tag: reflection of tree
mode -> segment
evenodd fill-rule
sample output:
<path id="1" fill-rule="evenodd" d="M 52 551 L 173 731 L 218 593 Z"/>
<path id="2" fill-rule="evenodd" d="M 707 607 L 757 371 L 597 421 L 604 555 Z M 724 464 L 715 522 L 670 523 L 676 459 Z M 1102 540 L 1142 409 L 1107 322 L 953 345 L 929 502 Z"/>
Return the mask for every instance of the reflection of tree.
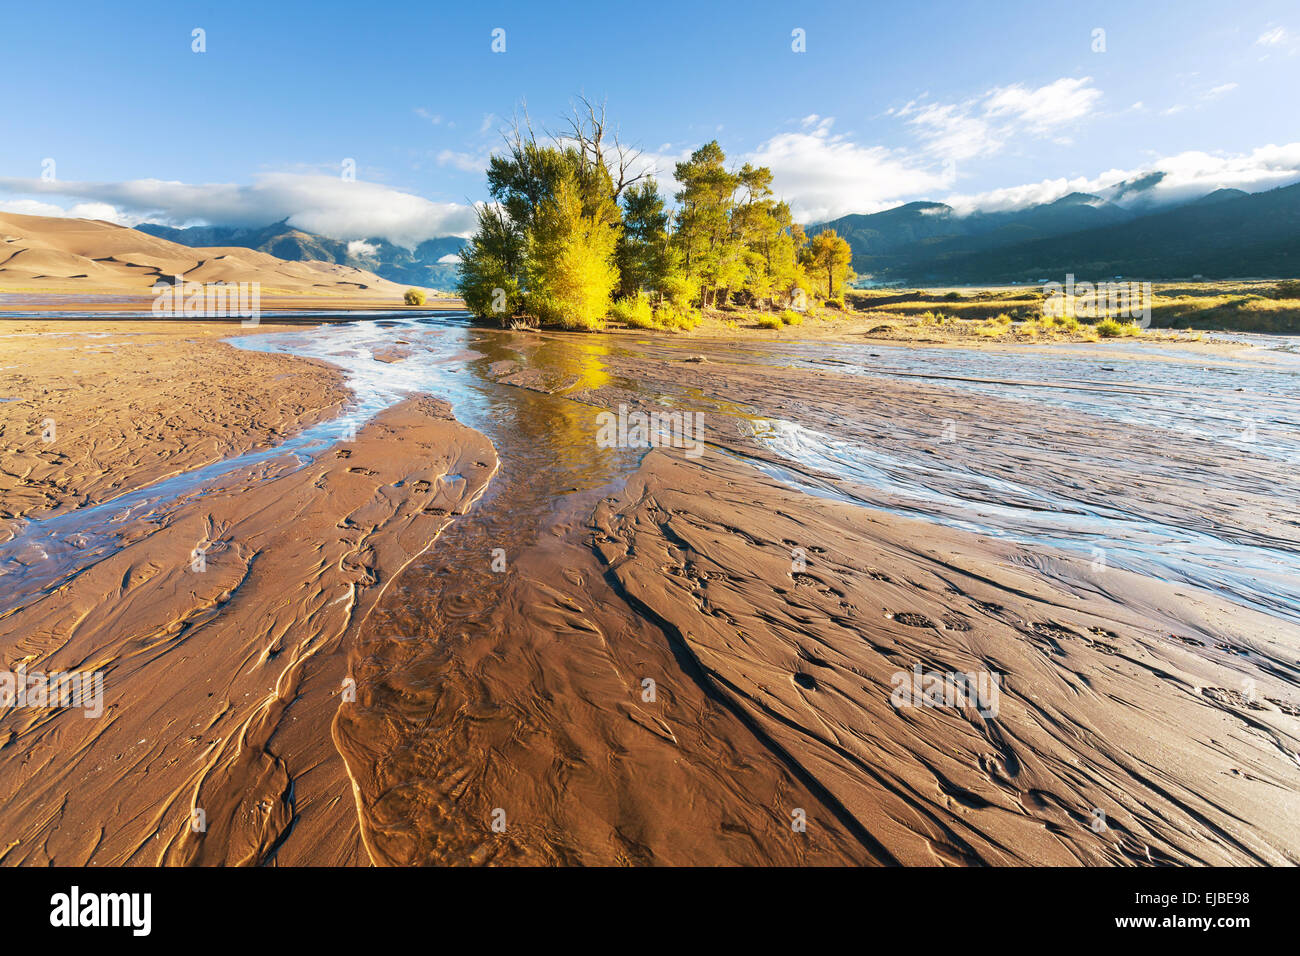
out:
<path id="1" fill-rule="evenodd" d="M 598 409 L 580 399 L 585 393 L 609 387 L 614 380 L 605 363 L 611 349 L 603 339 L 593 337 L 582 342 L 551 338 L 528 350 L 518 349 L 500 335 L 488 333 L 469 345 L 485 357 L 473 363 L 481 380 L 491 382 L 490 365 L 510 359 L 540 374 L 544 382 L 561 388 L 554 395 L 509 385 L 486 386 L 504 390 L 492 404 L 493 421 L 497 427 L 490 436 L 506 469 L 520 468 L 529 485 L 525 494 L 550 501 L 571 491 L 601 487 L 623 476 L 637 465 L 641 452 L 635 449 L 599 448 L 596 443 Z"/>

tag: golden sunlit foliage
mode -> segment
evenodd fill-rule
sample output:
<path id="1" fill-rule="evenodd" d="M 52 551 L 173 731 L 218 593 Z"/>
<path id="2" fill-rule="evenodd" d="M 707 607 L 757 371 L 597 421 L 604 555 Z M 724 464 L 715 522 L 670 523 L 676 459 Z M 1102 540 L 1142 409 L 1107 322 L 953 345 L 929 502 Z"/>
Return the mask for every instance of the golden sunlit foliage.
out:
<path id="1" fill-rule="evenodd" d="M 601 329 L 607 316 L 632 327 L 686 330 L 701 322 L 701 308 L 802 309 L 815 289 L 804 264 L 824 271 L 829 295 L 852 276 L 834 235 L 814 240 L 813 254 L 805 250 L 806 236 L 785 202 L 773 198 L 771 170 L 747 164 L 731 171 L 719 143 L 711 141 L 675 167 L 677 210 L 669 211 L 654 179 L 638 169 L 637 154 L 611 139 L 603 112 L 583 100 L 584 114 L 576 111 L 566 135 L 547 145 L 538 141 L 528 125 L 515 127 L 504 154 L 491 156 L 486 176 L 493 202 L 480 207 L 478 230 L 462 252 L 458 288 L 468 307 L 479 317 L 580 329 Z"/>

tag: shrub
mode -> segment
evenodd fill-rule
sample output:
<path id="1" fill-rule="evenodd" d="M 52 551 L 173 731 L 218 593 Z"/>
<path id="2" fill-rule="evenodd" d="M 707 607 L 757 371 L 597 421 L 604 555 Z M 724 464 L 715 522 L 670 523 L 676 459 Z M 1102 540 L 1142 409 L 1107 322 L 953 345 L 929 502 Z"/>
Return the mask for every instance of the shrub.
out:
<path id="1" fill-rule="evenodd" d="M 612 257 L 619 233 L 609 222 L 610 209 L 587 210 L 577 178 L 567 176 L 559 179 L 551 196 L 539 205 L 530 231 L 526 266 L 527 308 L 545 324 L 554 324 L 566 329 L 593 331 L 603 328 L 605 316 L 609 313 L 611 296 L 619 276 Z"/>
<path id="2" fill-rule="evenodd" d="M 1300 280 L 1282 280 L 1274 287 L 1273 294 L 1274 298 L 1281 299 L 1300 299 Z"/>
<path id="3" fill-rule="evenodd" d="M 665 277 L 660 290 L 666 299 L 675 306 L 684 307 L 692 306 L 697 303 L 700 294 L 699 285 L 697 281 L 681 274 L 673 273 Z"/>
<path id="4" fill-rule="evenodd" d="M 802 324 L 804 320 L 804 316 L 799 312 L 792 310 L 784 310 L 780 315 L 780 322 L 786 325 L 794 326 L 798 326 Z"/>
<path id="5" fill-rule="evenodd" d="M 1111 318 L 1107 318 L 1096 324 L 1094 327 L 1096 334 L 1103 338 L 1107 338 L 1116 337 L 1123 334 L 1123 326 L 1118 322 Z"/>
<path id="6" fill-rule="evenodd" d="M 826 299 L 825 303 L 826 307 L 833 309 L 842 311 L 845 307 L 843 299 L 839 298 Z"/>
<path id="7" fill-rule="evenodd" d="M 679 305 L 667 301 L 661 305 L 656 317 L 661 327 L 673 331 L 688 331 L 694 329 L 701 320 L 701 313 L 690 305 Z"/>
<path id="8" fill-rule="evenodd" d="M 781 329 L 783 325 L 782 317 L 775 315 L 764 315 L 759 317 L 758 324 L 760 328 L 769 329 Z"/>
<path id="9" fill-rule="evenodd" d="M 518 282 L 507 274 L 499 262 L 491 259 L 463 263 L 458 288 L 469 310 L 481 318 L 493 317 L 505 324 L 519 312 L 522 300 Z"/>
<path id="10" fill-rule="evenodd" d="M 613 303 L 610 309 L 610 318 L 632 328 L 647 329 L 659 328 L 648 297 L 642 291 L 633 295 L 620 300 Z"/>
<path id="11" fill-rule="evenodd" d="M 423 290 L 415 288 L 409 288 L 404 294 L 404 301 L 406 305 L 415 306 L 421 306 L 425 304 L 426 300 L 426 295 Z"/>

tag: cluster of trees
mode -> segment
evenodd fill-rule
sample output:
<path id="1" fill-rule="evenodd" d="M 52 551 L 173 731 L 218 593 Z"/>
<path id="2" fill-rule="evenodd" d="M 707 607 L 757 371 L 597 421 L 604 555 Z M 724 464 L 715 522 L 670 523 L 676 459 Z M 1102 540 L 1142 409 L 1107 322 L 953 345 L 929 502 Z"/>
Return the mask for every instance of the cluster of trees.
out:
<path id="1" fill-rule="evenodd" d="M 773 198 L 771 170 L 746 164 L 737 171 L 728 170 L 718 142 L 708 142 L 675 168 L 677 209 L 670 211 L 654 179 L 635 172 L 639 156 L 608 135 L 605 114 L 584 101 L 585 115 L 575 112 L 566 135 L 541 144 L 527 124 L 516 127 L 504 154 L 492 156 L 486 177 L 493 202 L 480 207 L 477 232 L 461 253 L 459 290 L 469 309 L 480 317 L 583 329 L 600 328 L 611 314 L 632 324 L 688 328 L 697 321 L 699 308 L 735 305 L 759 309 L 802 308 L 810 296 L 834 298 L 852 277 L 849 245 L 828 229 L 808 239 L 785 202 Z"/>

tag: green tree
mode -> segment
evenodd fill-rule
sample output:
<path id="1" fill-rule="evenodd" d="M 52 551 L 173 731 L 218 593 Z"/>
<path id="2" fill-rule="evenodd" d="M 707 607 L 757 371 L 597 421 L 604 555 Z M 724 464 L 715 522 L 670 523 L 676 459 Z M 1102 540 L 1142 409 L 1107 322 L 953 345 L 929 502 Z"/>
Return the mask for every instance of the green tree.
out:
<path id="1" fill-rule="evenodd" d="M 734 202 L 734 194 L 740 182 L 739 176 L 726 170 L 724 152 L 715 140 L 695 150 L 688 161 L 676 164 L 675 175 L 682 188 L 675 197 L 679 204 L 676 238 L 683 255 L 683 265 L 688 275 L 699 279 L 703 305 L 717 300 L 718 291 L 736 282 L 743 273 L 742 251 L 732 237 L 730 215 Z"/>
<path id="2" fill-rule="evenodd" d="M 623 194 L 623 232 L 616 251 L 616 261 L 620 273 L 619 296 L 626 297 L 644 289 L 662 297 L 666 278 L 677 264 L 669 243 L 668 229 L 669 215 L 654 179 L 647 179 L 633 186 Z"/>
<path id="3" fill-rule="evenodd" d="M 484 204 L 478 210 L 478 229 L 461 252 L 457 288 L 468 309 L 479 318 L 497 318 L 503 325 L 518 311 L 521 301 L 521 275 L 523 266 L 525 239 L 500 205 Z"/>
<path id="4" fill-rule="evenodd" d="M 493 201 L 479 210 L 479 228 L 462 254 L 458 289 L 472 312 L 481 317 L 496 316 L 503 322 L 519 316 L 587 328 L 602 319 L 592 311 L 608 300 L 608 274 L 619 275 L 612 251 L 622 228 L 618 196 L 642 177 L 632 172 L 637 156 L 608 134 L 603 107 L 599 112 L 584 100 L 588 118 L 574 111 L 573 132 L 561 145 L 539 143 L 525 115 L 506 139 L 505 149 L 491 157 L 487 171 L 488 189 Z M 608 262 L 598 269 L 593 256 L 608 245 Z"/>

